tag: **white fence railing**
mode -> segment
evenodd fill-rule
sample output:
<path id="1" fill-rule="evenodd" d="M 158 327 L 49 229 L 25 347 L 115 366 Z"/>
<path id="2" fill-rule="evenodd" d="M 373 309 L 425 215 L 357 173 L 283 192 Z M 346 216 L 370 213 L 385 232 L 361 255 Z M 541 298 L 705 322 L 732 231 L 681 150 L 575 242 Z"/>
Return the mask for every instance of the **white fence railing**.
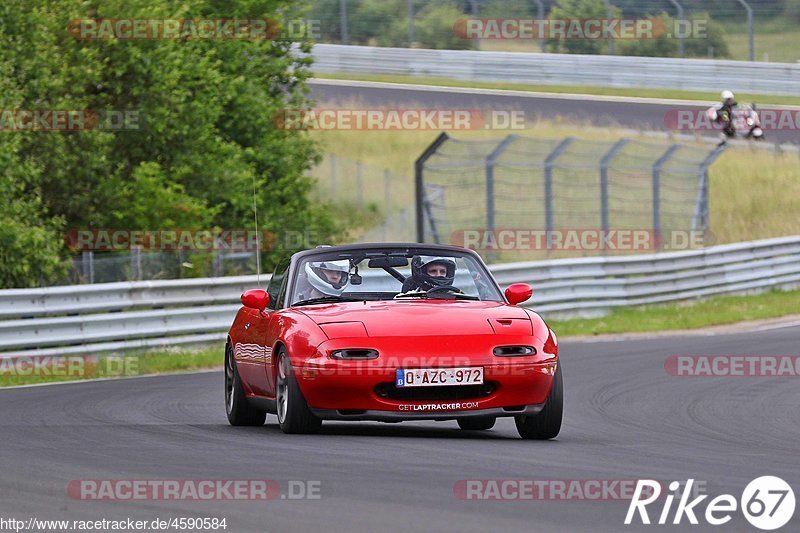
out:
<path id="1" fill-rule="evenodd" d="M 723 89 L 760 94 L 795 95 L 800 87 L 800 64 L 752 62 L 724 60 L 660 58 L 624 56 L 470 51 L 391 48 L 318 44 L 313 47 L 314 71 L 320 73 L 358 73 L 431 76 L 474 81 L 520 83 L 543 85 L 596 85 L 631 88 L 658 88 L 699 91 L 719 91 Z"/>
<path id="2" fill-rule="evenodd" d="M 238 300 L 242 291 L 256 286 L 256 276 L 118 283 L 0 291 L 0 358 L 17 355 L 43 355 L 99 352 L 171 344 L 204 342 L 223 339 L 239 306 Z M 723 294 L 751 292 L 774 288 L 792 288 L 800 286 L 800 236 L 710 247 L 702 250 L 631 256 L 569 259 L 494 265 L 490 268 L 502 288 L 514 282 L 528 282 L 534 286 L 534 297 L 528 305 L 547 316 L 554 314 L 597 314 L 614 307 L 657 303 Z M 262 276 L 263 287 L 269 276 Z"/>

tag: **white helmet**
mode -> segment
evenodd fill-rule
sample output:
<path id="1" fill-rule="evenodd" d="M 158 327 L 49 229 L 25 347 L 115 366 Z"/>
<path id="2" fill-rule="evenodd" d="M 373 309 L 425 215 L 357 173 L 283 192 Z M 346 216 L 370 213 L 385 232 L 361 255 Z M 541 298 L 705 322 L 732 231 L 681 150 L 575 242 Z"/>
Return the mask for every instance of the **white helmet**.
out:
<path id="1" fill-rule="evenodd" d="M 310 284 L 317 290 L 325 295 L 336 296 L 341 295 L 349 281 L 349 272 L 350 266 L 348 260 L 340 260 L 338 261 L 306 262 L 305 267 L 306 276 Z"/>
<path id="2" fill-rule="evenodd" d="M 721 97 L 724 103 L 731 103 L 736 100 L 733 92 L 729 90 L 725 90 L 721 92 Z"/>

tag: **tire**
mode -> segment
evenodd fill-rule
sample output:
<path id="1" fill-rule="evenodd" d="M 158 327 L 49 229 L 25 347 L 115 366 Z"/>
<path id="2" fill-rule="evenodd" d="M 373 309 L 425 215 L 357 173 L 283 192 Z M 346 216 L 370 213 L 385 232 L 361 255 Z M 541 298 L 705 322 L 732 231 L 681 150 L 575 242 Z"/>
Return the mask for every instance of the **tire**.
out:
<path id="1" fill-rule="evenodd" d="M 461 418 L 457 419 L 457 423 L 462 430 L 488 430 L 495 426 L 496 421 L 496 417 L 468 417 L 466 418 Z"/>
<path id="2" fill-rule="evenodd" d="M 536 415 L 515 415 L 515 423 L 519 434 L 523 439 L 534 440 L 546 440 L 555 438 L 560 432 L 563 414 L 563 382 L 561 365 L 559 361 L 553 384 L 545 405 L 541 412 Z"/>
<path id="3" fill-rule="evenodd" d="M 310 410 L 306 401 L 303 396 L 298 384 L 289 358 L 285 348 L 281 348 L 278 354 L 276 377 L 276 403 L 278 420 L 281 430 L 288 434 L 309 434 L 319 432 L 322 425 L 322 420 L 314 415 Z"/>
<path id="4" fill-rule="evenodd" d="M 246 398 L 241 380 L 234 360 L 232 348 L 228 345 L 226 348 L 225 363 L 225 394 L 226 412 L 229 423 L 233 426 L 260 426 L 264 424 L 266 417 L 266 413 L 257 409 L 250 405 Z"/>

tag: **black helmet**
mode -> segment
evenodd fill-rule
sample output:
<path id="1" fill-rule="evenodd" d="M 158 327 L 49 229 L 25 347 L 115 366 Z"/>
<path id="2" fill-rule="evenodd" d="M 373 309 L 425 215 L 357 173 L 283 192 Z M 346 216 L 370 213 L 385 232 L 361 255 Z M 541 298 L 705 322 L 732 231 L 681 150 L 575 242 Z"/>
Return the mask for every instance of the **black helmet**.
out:
<path id="1" fill-rule="evenodd" d="M 452 285 L 454 281 L 456 266 L 455 261 L 451 258 L 444 257 L 414 256 L 411 262 L 411 269 L 412 277 L 418 284 L 418 288 L 426 291 L 435 287 Z M 439 264 L 446 267 L 446 276 L 429 276 L 426 269 L 432 264 Z"/>

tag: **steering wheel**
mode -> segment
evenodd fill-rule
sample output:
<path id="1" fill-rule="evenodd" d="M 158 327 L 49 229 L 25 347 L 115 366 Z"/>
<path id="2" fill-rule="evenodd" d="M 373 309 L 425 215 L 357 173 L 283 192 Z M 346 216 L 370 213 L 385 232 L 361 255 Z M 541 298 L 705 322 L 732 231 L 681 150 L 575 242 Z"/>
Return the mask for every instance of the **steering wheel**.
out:
<path id="1" fill-rule="evenodd" d="M 445 286 L 440 286 L 434 287 L 425 292 L 428 294 L 446 291 L 453 291 L 459 293 L 463 292 L 458 288 L 454 286 L 450 285 L 443 285 Z"/>

